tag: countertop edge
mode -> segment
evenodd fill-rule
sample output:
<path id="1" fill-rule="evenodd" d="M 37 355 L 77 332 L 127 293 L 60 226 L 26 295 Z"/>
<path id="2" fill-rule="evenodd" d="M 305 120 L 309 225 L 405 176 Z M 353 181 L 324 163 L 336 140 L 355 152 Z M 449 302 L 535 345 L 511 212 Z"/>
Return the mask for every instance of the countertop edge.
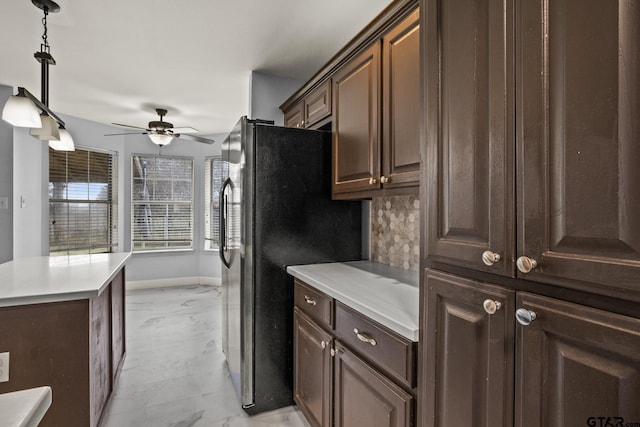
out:
<path id="1" fill-rule="evenodd" d="M 9 417 L 5 418 L 0 415 L 0 420 L 3 426 L 10 427 L 24 427 L 37 426 L 43 418 L 52 403 L 52 391 L 49 385 L 35 388 L 0 394 L 0 402 L 7 399 L 15 411 L 20 411 L 17 417 Z M 3 424 L 10 422 L 18 422 L 15 424 Z"/>
<path id="2" fill-rule="evenodd" d="M 313 277 L 303 272 L 299 271 L 296 267 L 305 267 L 303 266 L 287 266 L 286 271 L 294 277 L 314 287 L 320 291 L 337 300 L 349 307 L 363 314 L 407 339 L 413 342 L 418 342 L 419 338 L 418 319 L 416 319 L 416 329 L 409 327 L 395 320 L 387 315 L 360 303 L 355 299 L 349 295 L 320 281 Z"/>

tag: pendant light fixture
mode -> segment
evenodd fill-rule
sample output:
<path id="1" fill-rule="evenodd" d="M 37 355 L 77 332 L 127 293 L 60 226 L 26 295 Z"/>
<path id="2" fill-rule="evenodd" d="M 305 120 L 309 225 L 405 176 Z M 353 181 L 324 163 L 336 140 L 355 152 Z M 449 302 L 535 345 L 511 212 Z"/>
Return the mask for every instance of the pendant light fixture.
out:
<path id="1" fill-rule="evenodd" d="M 44 29 L 40 51 L 33 55 L 41 65 L 41 101 L 34 97 L 29 91 L 22 87 L 18 87 L 18 93 L 7 100 L 2 113 L 2 119 L 17 127 L 29 127 L 31 135 L 40 139 L 49 141 L 49 146 L 55 150 L 74 151 L 73 137 L 66 130 L 64 121 L 49 109 L 48 103 L 49 99 L 49 65 L 56 65 L 55 61 L 50 52 L 47 35 L 47 18 L 49 13 L 56 13 L 61 9 L 53 0 L 32 0 L 33 4 L 45 13 L 42 22 Z"/>

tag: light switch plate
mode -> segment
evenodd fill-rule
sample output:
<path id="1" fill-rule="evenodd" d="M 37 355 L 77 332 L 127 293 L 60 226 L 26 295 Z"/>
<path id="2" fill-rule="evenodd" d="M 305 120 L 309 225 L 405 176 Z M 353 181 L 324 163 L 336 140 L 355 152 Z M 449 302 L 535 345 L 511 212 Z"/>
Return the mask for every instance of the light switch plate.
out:
<path id="1" fill-rule="evenodd" d="M 3 382 L 8 382 L 9 380 L 9 357 L 10 353 L 8 352 L 3 352 L 5 353 L 0 353 L 0 383 Z"/>

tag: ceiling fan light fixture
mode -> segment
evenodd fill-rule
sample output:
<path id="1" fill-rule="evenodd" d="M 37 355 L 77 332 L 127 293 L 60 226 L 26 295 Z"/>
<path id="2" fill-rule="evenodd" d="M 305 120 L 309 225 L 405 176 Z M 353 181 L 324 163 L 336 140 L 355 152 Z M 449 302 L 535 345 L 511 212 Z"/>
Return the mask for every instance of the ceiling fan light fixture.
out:
<path id="1" fill-rule="evenodd" d="M 173 136 L 167 134 L 155 133 L 150 133 L 148 136 L 154 144 L 161 146 L 167 145 L 172 141 L 173 137 Z"/>
<path id="2" fill-rule="evenodd" d="M 59 129 L 59 136 L 60 136 L 59 140 L 49 140 L 49 147 L 56 151 L 75 151 L 75 147 L 73 139 L 70 134 L 66 129 Z"/>
<path id="3" fill-rule="evenodd" d="M 30 129 L 30 135 L 37 137 L 43 141 L 52 141 L 50 140 L 58 141 L 61 139 L 58 127 L 58 123 L 51 117 L 47 114 L 41 114 L 40 116 L 42 125 L 39 127 L 35 127 Z"/>
<path id="4" fill-rule="evenodd" d="M 16 127 L 38 128 L 42 126 L 40 112 L 33 101 L 26 97 L 18 95 L 10 96 L 5 104 L 2 115 L 2 119 L 7 122 Z"/>

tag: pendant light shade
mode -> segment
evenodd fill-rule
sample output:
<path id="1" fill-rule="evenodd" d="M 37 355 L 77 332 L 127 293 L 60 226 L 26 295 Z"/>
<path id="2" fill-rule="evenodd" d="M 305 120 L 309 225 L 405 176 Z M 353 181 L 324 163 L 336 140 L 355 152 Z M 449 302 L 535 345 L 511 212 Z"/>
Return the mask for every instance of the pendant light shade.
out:
<path id="1" fill-rule="evenodd" d="M 38 128 L 34 128 L 30 129 L 30 135 L 37 137 L 41 140 L 45 141 L 49 141 L 53 140 L 58 141 L 60 140 L 60 136 L 57 122 L 53 118 L 46 114 L 40 115 L 42 123 L 42 127 Z"/>
<path id="2" fill-rule="evenodd" d="M 74 141 L 69 132 L 65 129 L 59 129 L 59 134 L 60 138 L 58 142 L 54 140 L 49 141 L 49 147 L 57 151 L 75 151 Z"/>
<path id="3" fill-rule="evenodd" d="M 33 102 L 27 97 L 14 95 L 14 96 L 9 97 L 4 107 L 2 115 L 2 119 L 14 126 L 19 127 L 38 128 L 42 126 L 40 111 Z"/>
<path id="4" fill-rule="evenodd" d="M 148 135 L 150 136 L 149 137 L 154 144 L 161 146 L 167 145 L 172 141 L 173 137 L 171 135 L 161 134 L 156 134 L 152 133 Z"/>

